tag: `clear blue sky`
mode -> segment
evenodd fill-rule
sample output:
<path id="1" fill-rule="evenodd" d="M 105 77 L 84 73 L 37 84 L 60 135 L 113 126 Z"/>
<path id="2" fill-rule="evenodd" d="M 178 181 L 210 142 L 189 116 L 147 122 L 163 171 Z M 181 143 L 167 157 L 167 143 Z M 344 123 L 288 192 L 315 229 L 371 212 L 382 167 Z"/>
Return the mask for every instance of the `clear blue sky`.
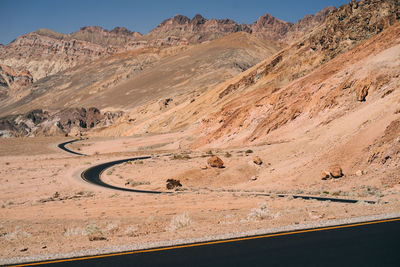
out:
<path id="1" fill-rule="evenodd" d="M 9 0 L 0 0 L 0 43 L 7 44 L 20 35 L 42 28 L 47 28 L 63 33 L 71 33 L 83 26 L 92 26 L 97 25 L 110 30 L 116 26 L 123 26 L 133 31 L 138 31 L 144 34 L 156 26 L 165 19 L 178 14 L 186 15 L 191 18 L 198 13 L 208 19 L 213 18 L 230 18 L 239 23 L 249 24 L 257 20 L 259 16 L 269 13 L 282 20 L 294 22 L 302 18 L 307 14 L 313 14 L 325 7 L 330 5 L 338 7 L 350 1 L 348 0 L 228 0 L 130 0 Z"/>

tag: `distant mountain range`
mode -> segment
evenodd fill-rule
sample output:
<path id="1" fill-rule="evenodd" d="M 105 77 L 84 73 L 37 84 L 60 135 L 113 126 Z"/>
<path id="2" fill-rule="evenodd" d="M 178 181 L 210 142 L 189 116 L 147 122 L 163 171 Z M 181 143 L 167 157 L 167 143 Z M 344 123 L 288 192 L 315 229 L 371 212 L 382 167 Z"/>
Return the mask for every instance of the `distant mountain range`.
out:
<path id="1" fill-rule="evenodd" d="M 286 43 L 291 41 L 325 19 L 335 8 L 328 7 L 314 15 L 308 15 L 303 19 L 294 24 L 276 19 L 270 13 L 260 17 L 257 21 L 250 25 L 240 24 L 228 19 L 212 19 L 208 20 L 198 14 L 191 19 L 185 16 L 178 15 L 165 20 L 147 34 L 143 35 L 137 32 L 129 30 L 123 27 L 117 27 L 110 31 L 97 26 L 91 26 L 83 27 L 77 31 L 70 34 L 63 34 L 47 29 L 42 29 L 20 36 L 6 46 L 0 46 L 0 63 L 15 69 L 15 71 L 29 71 L 35 80 L 42 78 L 95 59 L 120 52 L 145 47 L 153 47 L 194 44 L 217 39 L 236 32 L 246 32 L 266 40 Z"/>

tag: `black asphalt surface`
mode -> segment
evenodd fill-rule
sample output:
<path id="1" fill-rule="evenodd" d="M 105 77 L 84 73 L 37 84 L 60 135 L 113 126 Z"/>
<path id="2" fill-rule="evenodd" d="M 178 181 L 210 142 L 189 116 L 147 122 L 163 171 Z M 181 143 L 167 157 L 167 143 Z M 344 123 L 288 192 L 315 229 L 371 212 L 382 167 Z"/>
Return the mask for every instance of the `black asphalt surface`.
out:
<path id="1" fill-rule="evenodd" d="M 58 144 L 58 147 L 63 150 L 69 153 L 76 154 L 74 155 L 86 156 L 86 154 L 84 154 L 70 150 L 71 149 L 66 148 L 66 145 L 74 142 L 81 141 L 78 139 L 74 140 L 73 140 Z"/>
<path id="2" fill-rule="evenodd" d="M 167 193 L 165 194 L 170 194 L 171 192 L 152 191 L 146 190 L 139 190 L 133 189 L 114 186 L 103 182 L 100 178 L 101 175 L 103 171 L 112 166 L 115 165 L 130 161 L 149 159 L 152 157 L 148 156 L 145 156 L 143 157 L 138 157 L 120 160 L 109 162 L 94 166 L 84 171 L 81 175 L 82 179 L 90 183 L 104 187 L 123 191 L 135 192 L 136 193 L 158 194 Z"/>
<path id="3" fill-rule="evenodd" d="M 319 266 L 325 267 L 330 266 L 340 267 L 345 266 L 400 266 L 400 220 L 395 221 L 343 228 L 324 230 L 270 237 L 230 242 L 218 244 L 204 245 L 182 248 L 177 248 L 152 252 L 143 252 L 132 254 L 55 263 L 47 265 L 64 266 L 168 266 L 174 267 L 181 266 Z"/>

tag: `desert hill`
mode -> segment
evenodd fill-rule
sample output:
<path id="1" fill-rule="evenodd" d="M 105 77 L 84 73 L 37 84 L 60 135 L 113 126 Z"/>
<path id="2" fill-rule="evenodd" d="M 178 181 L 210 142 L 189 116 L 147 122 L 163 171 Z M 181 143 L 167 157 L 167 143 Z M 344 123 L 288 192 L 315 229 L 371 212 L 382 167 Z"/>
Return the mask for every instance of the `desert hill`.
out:
<path id="1" fill-rule="evenodd" d="M 272 131 L 306 113 L 305 107 L 313 100 L 312 113 L 318 112 L 327 107 L 336 105 L 334 100 L 335 96 L 323 98 L 333 103 L 322 103 L 313 99 L 320 96 L 317 89 L 311 90 L 311 86 L 321 87 L 323 80 L 301 86 L 293 86 L 304 83 L 305 76 L 319 68 L 324 69 L 331 60 L 353 48 L 357 50 L 356 46 L 368 39 L 378 34 L 384 29 L 396 24 L 398 20 L 395 2 L 391 1 L 363 1 L 359 3 L 353 2 L 340 8 L 327 17 L 324 23 L 315 28 L 312 32 L 304 36 L 300 40 L 285 48 L 269 59 L 263 62 L 230 80 L 225 82 L 202 95 L 194 102 L 182 107 L 181 111 L 176 111 L 163 119 L 159 118 L 153 125 L 147 123 L 147 129 L 157 130 L 159 126 L 171 121 L 173 116 L 173 124 L 169 123 L 167 129 L 181 129 L 183 125 L 193 125 L 197 120 L 200 124 L 199 131 L 209 133 L 201 143 L 209 144 L 221 138 L 221 142 L 227 144 L 226 139 L 221 137 L 230 136 L 230 141 L 239 137 L 252 142 L 261 136 L 266 136 Z M 344 87 L 348 86 L 349 91 L 359 91 L 363 86 L 361 81 L 356 81 L 349 82 L 344 79 L 339 82 Z M 242 132 L 253 132 L 247 137 L 242 136 Z M 343 57 L 349 60 L 353 57 L 351 53 Z M 329 90 L 327 94 L 337 94 L 336 90 Z M 336 72 L 343 66 L 338 64 Z M 305 92 L 309 87 L 311 92 Z M 392 40 L 396 37 L 391 35 Z"/>
<path id="2" fill-rule="evenodd" d="M 280 47 L 273 43 L 260 40 L 245 33 L 237 33 L 208 43 L 179 47 L 147 48 L 119 53 L 97 60 L 85 65 L 76 67 L 42 79 L 27 87 L 22 88 L 2 101 L 0 112 L 5 115 L 12 114 L 26 113 L 33 109 L 44 109 L 55 112 L 71 107 L 94 107 L 111 111 L 128 110 L 150 102 L 159 110 L 163 111 L 167 108 L 189 100 L 225 80 L 238 74 L 278 51 Z"/>

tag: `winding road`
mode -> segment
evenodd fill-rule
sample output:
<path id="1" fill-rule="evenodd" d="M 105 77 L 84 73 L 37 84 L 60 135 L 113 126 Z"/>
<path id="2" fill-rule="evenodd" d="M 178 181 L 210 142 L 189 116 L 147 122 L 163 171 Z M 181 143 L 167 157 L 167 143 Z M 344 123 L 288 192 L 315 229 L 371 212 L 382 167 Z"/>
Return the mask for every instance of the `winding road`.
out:
<path id="1" fill-rule="evenodd" d="M 399 266 L 400 258 L 399 248 L 400 232 L 400 218 L 390 218 L 381 220 L 364 222 L 285 232 L 220 240 L 186 244 L 142 250 L 138 250 L 99 255 L 26 263 L 14 266 L 52 265 L 63 266 L 208 266 L 336 266 Z M 117 187 L 104 183 L 100 178 L 101 173 L 109 167 L 128 161 L 147 159 L 151 157 L 137 157 L 109 162 L 94 166 L 84 171 L 81 176 L 86 181 L 101 186 L 114 189 L 139 193 L 158 194 L 170 192 L 137 190 Z M 354 203 L 349 200 L 302 196 L 292 196 L 298 198 L 336 201 L 341 202 Z M 59 145 L 61 149 L 74 154 L 83 155 L 64 148 L 70 141 Z"/>
<path id="2" fill-rule="evenodd" d="M 83 180 L 96 185 L 108 188 L 117 190 L 133 192 L 137 193 L 158 194 L 169 194 L 173 192 L 154 191 L 144 190 L 139 190 L 133 189 L 114 186 L 106 183 L 101 180 L 101 174 L 107 169 L 115 165 L 130 161 L 149 159 L 152 158 L 149 156 L 146 156 L 142 157 L 138 157 L 120 160 L 109 162 L 94 166 L 86 170 L 81 173 L 81 176 Z"/>
<path id="3" fill-rule="evenodd" d="M 81 173 L 81 177 L 84 181 L 100 186 L 107 188 L 116 190 L 133 192 L 137 193 L 158 194 L 170 194 L 173 192 L 167 191 L 163 191 L 141 190 L 119 187 L 108 184 L 101 180 L 101 174 L 107 169 L 115 165 L 130 161 L 149 159 L 152 158 L 149 156 L 144 156 L 140 157 L 136 157 L 109 162 L 94 166 L 86 170 Z M 342 203 L 357 203 L 360 201 L 356 199 L 350 199 L 334 198 L 314 196 L 302 195 L 281 194 L 277 194 L 274 196 L 283 198 L 286 197 L 290 197 L 308 200 L 328 201 Z M 77 139 L 58 144 L 58 147 L 63 150 L 70 153 L 77 155 L 86 156 L 85 154 L 79 153 L 71 150 L 65 147 L 68 144 L 79 141 L 81 140 Z M 267 193 L 251 192 L 241 192 L 246 193 L 253 195 L 262 196 L 270 196 L 272 195 Z M 375 204 L 375 201 L 363 201 L 369 204 Z M 184 191 L 179 193 L 185 193 Z"/>
<path id="4" fill-rule="evenodd" d="M 69 153 L 71 153 L 75 155 L 86 156 L 86 154 L 81 154 L 83 153 L 76 152 L 67 148 L 66 149 L 66 145 L 79 141 L 81 141 L 80 139 L 77 139 L 73 140 L 65 142 L 58 144 L 58 148 L 59 148 Z"/>

